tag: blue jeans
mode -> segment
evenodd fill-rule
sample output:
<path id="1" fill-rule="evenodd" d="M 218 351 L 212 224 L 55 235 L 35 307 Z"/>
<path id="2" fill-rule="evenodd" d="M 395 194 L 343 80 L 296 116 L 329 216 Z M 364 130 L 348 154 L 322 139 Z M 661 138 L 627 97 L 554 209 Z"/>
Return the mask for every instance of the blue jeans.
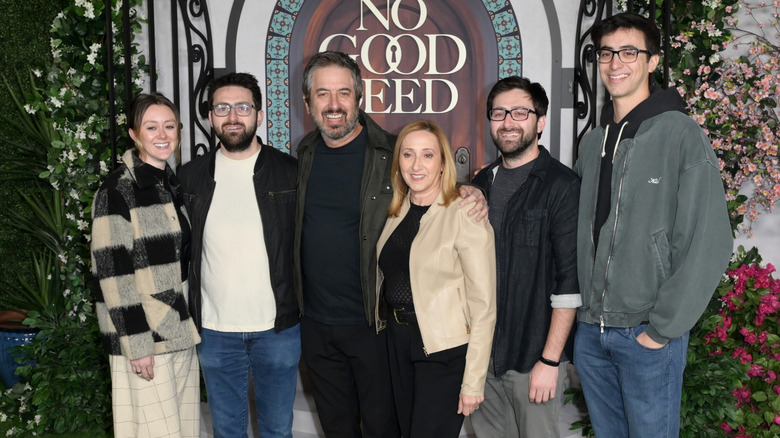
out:
<path id="1" fill-rule="evenodd" d="M 203 328 L 198 351 L 205 382 L 215 438 L 247 437 L 248 413 L 248 395 L 249 373 L 251 369 L 254 386 L 255 400 L 260 435 L 264 438 L 292 438 L 293 407 L 296 391 L 298 366 L 300 354 L 300 324 L 276 334 L 273 329 L 260 332 L 220 332 Z"/>
<path id="2" fill-rule="evenodd" d="M 679 436 L 682 377 L 685 366 L 688 342 L 688 332 L 683 337 L 673 339 L 661 349 L 646 348 L 637 342 L 636 337 L 646 330 L 646 324 L 628 328 L 606 327 L 602 334 L 598 325 L 578 322 L 574 345 L 574 362 L 581 381 L 590 417 L 596 436 L 600 438 L 638 438 L 643 437 L 670 438 Z"/>

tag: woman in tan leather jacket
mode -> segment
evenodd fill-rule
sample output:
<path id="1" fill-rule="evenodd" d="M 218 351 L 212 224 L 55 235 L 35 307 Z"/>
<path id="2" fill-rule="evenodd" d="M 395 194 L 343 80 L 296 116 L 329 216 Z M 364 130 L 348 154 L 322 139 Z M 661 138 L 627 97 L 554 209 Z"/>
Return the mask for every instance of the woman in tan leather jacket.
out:
<path id="1" fill-rule="evenodd" d="M 392 385 L 402 433 L 406 438 L 427 437 L 458 437 L 465 416 L 474 412 L 482 401 L 496 315 L 495 300 L 495 254 L 493 232 L 488 220 L 479 222 L 467 214 L 470 206 L 459 206 L 454 162 L 448 139 L 439 126 L 432 122 L 420 120 L 407 125 L 400 133 L 396 145 L 392 167 L 393 198 L 388 213 L 388 219 L 378 242 L 377 319 L 386 312 Z M 380 322 L 378 328 L 386 326 Z"/>

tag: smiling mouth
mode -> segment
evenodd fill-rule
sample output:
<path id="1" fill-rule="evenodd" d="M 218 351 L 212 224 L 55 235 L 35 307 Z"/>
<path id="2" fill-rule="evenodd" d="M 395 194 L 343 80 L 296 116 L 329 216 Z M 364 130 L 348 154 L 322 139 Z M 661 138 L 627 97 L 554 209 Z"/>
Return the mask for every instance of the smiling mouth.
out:
<path id="1" fill-rule="evenodd" d="M 618 80 L 629 77 L 628 76 L 628 74 L 622 74 L 618 75 L 608 75 L 609 79 L 612 80 Z"/>
<path id="2" fill-rule="evenodd" d="M 518 131 L 507 131 L 503 130 L 498 133 L 502 138 L 515 138 L 520 137 L 521 133 Z"/>
<path id="3" fill-rule="evenodd" d="M 167 142 L 165 143 L 153 143 L 154 146 L 159 149 L 164 149 L 166 148 L 171 144 Z"/>
<path id="4" fill-rule="evenodd" d="M 324 118 L 329 121 L 338 121 L 342 119 L 345 115 L 344 113 L 340 112 L 338 113 L 328 113 L 324 114 Z"/>

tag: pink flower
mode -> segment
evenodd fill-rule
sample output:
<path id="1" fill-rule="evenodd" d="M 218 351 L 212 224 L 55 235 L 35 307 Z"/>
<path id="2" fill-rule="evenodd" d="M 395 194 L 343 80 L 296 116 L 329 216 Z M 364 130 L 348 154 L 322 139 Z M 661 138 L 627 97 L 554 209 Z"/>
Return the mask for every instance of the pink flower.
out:
<path id="1" fill-rule="evenodd" d="M 764 367 L 756 364 L 752 364 L 750 368 L 747 371 L 747 375 L 751 377 L 760 377 L 764 375 L 765 369 Z"/>
<path id="2" fill-rule="evenodd" d="M 756 336 L 755 333 L 749 331 L 746 327 L 743 327 L 739 329 L 739 331 L 743 336 L 746 342 L 751 345 L 755 344 L 756 340 Z"/>

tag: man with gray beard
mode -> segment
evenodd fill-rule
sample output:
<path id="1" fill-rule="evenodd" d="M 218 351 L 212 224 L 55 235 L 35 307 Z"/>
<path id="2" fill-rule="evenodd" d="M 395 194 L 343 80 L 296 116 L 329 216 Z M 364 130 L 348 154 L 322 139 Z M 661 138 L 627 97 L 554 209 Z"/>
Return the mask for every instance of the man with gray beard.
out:
<path id="1" fill-rule="evenodd" d="M 215 437 L 247 437 L 249 372 L 253 380 L 259 432 L 262 437 L 291 438 L 300 348 L 299 306 L 293 289 L 292 261 L 297 165 L 294 157 L 263 144 L 256 131 L 263 118 L 261 93 L 256 78 L 248 73 L 230 73 L 209 83 L 209 120 L 220 142 L 219 147 L 183 166 L 179 172 L 184 200 L 192 222 L 189 307 L 202 339 L 198 351 L 207 391 Z"/>
<path id="2" fill-rule="evenodd" d="M 502 155 L 495 162 L 480 172 L 472 182 L 487 191 L 491 224 L 494 228 L 497 256 L 497 318 L 492 352 L 485 389 L 485 400 L 472 416 L 472 425 L 478 437 L 558 437 L 558 416 L 562 403 L 562 386 L 566 376 L 566 364 L 572 357 L 573 327 L 577 308 L 581 303 L 578 287 L 576 263 L 576 227 L 579 197 L 579 180 L 575 173 L 555 159 L 538 142 L 545 126 L 548 99 L 542 85 L 514 76 L 497 81 L 486 100 L 492 139 Z"/>

